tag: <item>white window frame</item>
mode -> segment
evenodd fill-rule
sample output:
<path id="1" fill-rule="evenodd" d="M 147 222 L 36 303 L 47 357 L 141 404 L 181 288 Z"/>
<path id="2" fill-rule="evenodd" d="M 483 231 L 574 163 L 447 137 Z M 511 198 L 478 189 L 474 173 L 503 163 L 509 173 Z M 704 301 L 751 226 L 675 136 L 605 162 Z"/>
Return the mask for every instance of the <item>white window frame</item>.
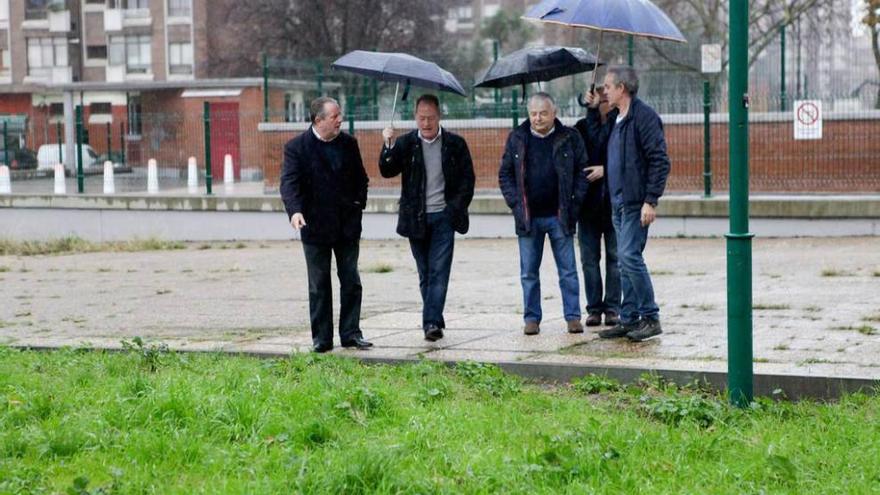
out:
<path id="1" fill-rule="evenodd" d="M 169 74 L 178 75 L 191 75 L 193 72 L 193 47 L 191 42 L 179 42 L 169 43 L 168 50 Z M 189 68 L 183 72 L 182 68 Z"/>
<path id="2" fill-rule="evenodd" d="M 27 39 L 27 59 L 28 75 L 41 77 L 46 76 L 51 76 L 52 68 L 59 67 L 69 67 L 69 62 L 68 39 L 60 37 L 31 37 Z"/>
<path id="3" fill-rule="evenodd" d="M 192 0 L 167 0 L 168 18 L 192 18 Z M 181 4 L 187 4 L 182 6 Z"/>
<path id="4" fill-rule="evenodd" d="M 108 65 L 116 66 L 124 65 L 128 74 L 152 74 L 152 39 L 151 35 L 130 35 L 128 36 L 111 36 L 109 40 L 108 49 Z"/>

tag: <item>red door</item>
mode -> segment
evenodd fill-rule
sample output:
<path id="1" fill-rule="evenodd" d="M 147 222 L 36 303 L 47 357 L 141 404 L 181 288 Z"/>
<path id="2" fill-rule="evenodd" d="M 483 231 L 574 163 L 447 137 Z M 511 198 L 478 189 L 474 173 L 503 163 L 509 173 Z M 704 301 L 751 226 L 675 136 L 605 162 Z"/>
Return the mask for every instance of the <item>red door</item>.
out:
<path id="1" fill-rule="evenodd" d="M 240 166 L 239 115 L 239 102 L 223 102 L 221 103 L 211 103 L 210 109 L 211 127 L 211 148 L 212 176 L 215 181 L 222 181 L 224 177 L 224 158 L 227 153 L 232 156 L 235 179 L 240 180 Z"/>

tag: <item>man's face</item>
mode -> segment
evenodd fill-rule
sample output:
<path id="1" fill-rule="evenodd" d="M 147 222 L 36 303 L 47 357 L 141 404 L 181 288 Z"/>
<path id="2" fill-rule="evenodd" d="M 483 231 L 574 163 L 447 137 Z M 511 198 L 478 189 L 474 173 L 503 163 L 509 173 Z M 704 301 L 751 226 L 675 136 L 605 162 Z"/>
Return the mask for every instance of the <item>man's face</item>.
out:
<path id="1" fill-rule="evenodd" d="M 324 118 L 318 116 L 315 121 L 314 126 L 319 135 L 326 140 L 330 140 L 336 137 L 340 133 L 342 122 L 342 115 L 339 106 L 331 101 L 324 104 Z"/>
<path id="2" fill-rule="evenodd" d="M 530 101 L 528 106 L 529 118 L 532 130 L 541 134 L 545 134 L 550 131 L 554 124 L 556 116 L 556 110 L 550 101 L 541 98 L 537 98 Z"/>
<path id="3" fill-rule="evenodd" d="M 427 140 L 432 140 L 438 135 L 440 127 L 440 116 L 438 108 L 433 104 L 426 102 L 421 102 L 416 109 L 416 122 L 422 137 Z"/>
<path id="4" fill-rule="evenodd" d="M 609 105 L 613 108 L 617 108 L 625 94 L 625 90 L 623 84 L 617 83 L 616 78 L 614 74 L 606 74 L 604 80 L 603 89 Z"/>
<path id="5" fill-rule="evenodd" d="M 596 88 L 596 92 L 599 99 L 599 103 L 598 108 L 600 112 L 603 116 L 610 111 L 610 107 L 609 103 L 608 98 L 604 90 L 604 86 L 600 86 Z"/>

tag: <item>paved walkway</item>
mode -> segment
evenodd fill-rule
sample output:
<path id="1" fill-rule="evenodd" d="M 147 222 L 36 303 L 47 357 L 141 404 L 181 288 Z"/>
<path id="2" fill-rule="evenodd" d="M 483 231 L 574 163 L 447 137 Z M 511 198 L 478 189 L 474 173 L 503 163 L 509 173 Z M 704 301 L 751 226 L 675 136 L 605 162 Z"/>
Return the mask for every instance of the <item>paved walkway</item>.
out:
<path id="1" fill-rule="evenodd" d="M 120 340 L 140 336 L 181 349 L 280 352 L 308 349 L 310 342 L 305 266 L 300 244 L 291 242 L 189 244 L 185 250 L 171 251 L 0 258 L 0 343 L 22 346 L 118 346 Z M 432 344 L 422 340 L 417 276 L 405 241 L 366 241 L 362 243 L 361 268 L 365 293 L 362 324 L 365 335 L 377 345 L 367 354 L 372 357 L 560 363 L 701 371 L 726 371 L 726 322 L 725 241 L 721 239 L 651 239 L 646 255 L 653 273 L 665 331 L 661 337 L 639 344 L 598 340 L 593 332 L 575 336 L 565 333 L 555 269 L 548 247 L 542 272 L 545 319 L 540 336 L 526 337 L 521 332 L 521 298 L 516 241 L 508 240 L 458 240 L 446 316 L 448 329 L 444 340 Z M 754 348 L 756 373 L 880 378 L 880 243 L 874 238 L 794 239 L 756 239 L 754 243 Z M 352 354 L 359 352 L 339 349 L 335 353 Z"/>

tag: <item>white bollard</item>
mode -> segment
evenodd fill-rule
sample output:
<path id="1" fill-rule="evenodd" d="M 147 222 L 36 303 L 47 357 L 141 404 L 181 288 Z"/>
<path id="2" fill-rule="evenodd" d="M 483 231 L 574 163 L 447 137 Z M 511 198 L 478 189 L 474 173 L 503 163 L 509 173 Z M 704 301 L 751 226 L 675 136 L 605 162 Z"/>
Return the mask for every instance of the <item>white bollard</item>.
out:
<path id="1" fill-rule="evenodd" d="M 158 173 L 157 164 L 155 159 L 148 159 L 148 179 L 147 190 L 148 194 L 157 194 L 159 191 L 158 177 Z"/>
<path id="2" fill-rule="evenodd" d="M 62 195 L 66 194 L 66 186 L 64 164 L 56 164 L 54 167 L 54 194 L 58 195 Z"/>
<path id="3" fill-rule="evenodd" d="M 189 194 L 198 194 L 198 176 L 197 161 L 195 157 L 190 157 L 188 160 L 188 175 L 187 186 Z"/>
<path id="4" fill-rule="evenodd" d="M 0 194 L 11 194 L 11 190 L 10 171 L 8 166 L 2 165 L 0 168 Z"/>
<path id="5" fill-rule="evenodd" d="M 103 194 L 115 194 L 114 169 L 112 162 L 108 160 L 104 162 L 103 189 Z"/>
<path id="6" fill-rule="evenodd" d="M 233 162 L 232 158 L 230 154 L 226 154 L 224 158 L 224 184 L 226 193 L 234 193 L 234 171 Z"/>

